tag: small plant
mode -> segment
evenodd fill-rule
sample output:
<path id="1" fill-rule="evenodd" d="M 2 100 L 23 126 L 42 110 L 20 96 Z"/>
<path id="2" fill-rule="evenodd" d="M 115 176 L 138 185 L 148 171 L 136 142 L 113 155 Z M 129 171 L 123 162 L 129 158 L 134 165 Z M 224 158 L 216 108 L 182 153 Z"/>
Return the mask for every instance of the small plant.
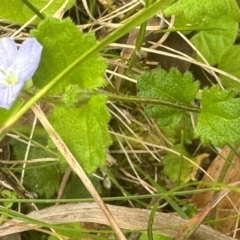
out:
<path id="1" fill-rule="evenodd" d="M 10 132 L 29 140 L 27 149 L 15 140 L 11 140 L 12 154 L 17 160 L 30 158 L 35 159 L 53 157 L 57 158 L 57 162 L 45 164 L 35 162 L 29 169 L 24 165 L 20 177 L 16 169 L 16 174 L 30 191 L 35 191 L 43 198 L 61 198 L 66 181 L 61 179 L 68 178 L 72 169 L 82 181 L 92 197 L 97 201 L 119 238 L 124 239 L 124 234 L 109 213 L 97 192 L 104 192 L 98 181 L 90 181 L 88 176 L 101 172 L 105 179 L 111 179 L 117 189 L 127 198 L 131 195 L 140 195 L 136 186 L 152 194 L 162 194 L 158 202 L 147 202 L 136 200 L 136 206 L 152 209 L 148 224 L 148 239 L 167 239 L 152 234 L 151 219 L 161 201 L 167 201 L 170 207 L 183 218 L 190 218 L 194 212 L 190 205 L 174 195 L 183 189 L 190 189 L 191 184 L 195 182 L 202 160 L 210 155 L 206 152 L 194 153 L 190 148 L 197 144 L 206 146 L 210 150 L 229 146 L 234 157 L 240 142 L 240 100 L 239 96 L 240 82 L 238 37 L 240 13 L 236 0 L 211 1 L 183 0 L 145 1 L 145 5 L 137 4 L 132 8 L 127 9 L 114 5 L 113 1 L 102 2 L 90 1 L 89 6 L 99 7 L 97 13 L 85 3 L 79 7 L 87 15 L 79 18 L 93 28 L 82 32 L 70 18 L 52 17 L 73 7 L 75 1 L 58 1 L 46 8 L 44 1 L 24 1 L 5 3 L 0 10 L 0 17 L 14 24 L 27 25 L 30 18 L 32 25 L 26 30 L 27 36 L 25 40 L 16 36 L 22 29 L 17 30 L 11 37 L 2 36 L 0 40 L 0 134 L 2 141 Z M 147 21 L 162 11 L 162 17 L 175 19 L 169 29 L 161 29 L 157 32 L 167 33 L 179 31 L 194 51 L 191 57 L 178 52 L 171 53 L 165 52 L 165 55 L 182 59 L 198 66 L 213 83 L 205 84 L 203 80 L 196 77 L 194 71 L 187 70 L 182 74 L 176 66 L 165 70 L 159 66 L 151 70 L 147 69 L 141 50 L 157 53 L 161 51 L 143 44 L 145 35 L 157 33 L 148 33 Z M 97 39 L 92 29 L 101 35 L 95 25 L 102 22 L 97 20 L 105 14 L 112 19 L 112 26 L 118 21 L 123 25 L 109 33 L 104 33 L 104 37 Z M 19 122 L 31 108 L 43 126 L 37 126 L 35 131 L 40 131 L 34 142 L 31 129 L 30 139 L 24 135 L 29 133 L 30 123 L 23 127 Z M 85 195 L 85 188 L 77 184 L 73 180 L 69 180 L 68 197 Z M 113 48 L 121 45 L 115 41 L 132 31 L 125 47 L 120 54 Z M 60 225 L 56 234 L 48 239 L 60 237 L 57 233 L 70 237 L 69 232 L 65 235 L 65 225 Z M 148 174 L 141 168 L 145 159 L 155 170 Z M 111 168 L 105 168 L 112 152 L 118 163 Z M 73 231 L 75 238 L 83 229 L 76 225 L 69 225 Z M 116 178 L 123 180 L 127 177 L 132 180 L 121 185 Z M 223 175 L 232 161 L 233 157 L 226 162 Z M 113 153 L 119 153 L 119 145 L 124 157 L 116 157 Z M 137 34 L 131 29 L 141 26 Z M 47 106 L 47 110 L 43 113 L 40 107 Z M 103 10 L 106 3 L 107 5 L 101 16 L 96 15 Z M 115 66 L 122 67 L 115 73 Z M 219 178 L 219 184 L 224 183 L 223 179 Z M 133 193 L 127 192 L 128 188 L 132 188 Z M 114 9 L 119 7 L 120 14 Z M 31 143 L 34 147 L 29 152 Z M 54 227 L 38 223 L 42 226 Z M 136 38 L 131 39 L 132 33 Z M 123 83 L 123 79 L 130 80 Z M 131 51 L 127 52 L 127 46 Z"/>

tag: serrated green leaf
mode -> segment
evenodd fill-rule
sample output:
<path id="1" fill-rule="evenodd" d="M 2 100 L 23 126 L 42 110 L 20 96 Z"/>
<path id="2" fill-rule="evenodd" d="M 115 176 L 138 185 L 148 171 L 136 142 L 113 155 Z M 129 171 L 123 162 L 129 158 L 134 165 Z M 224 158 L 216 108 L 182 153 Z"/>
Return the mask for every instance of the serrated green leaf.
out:
<path id="1" fill-rule="evenodd" d="M 111 142 L 107 127 L 107 124 L 110 118 L 110 116 L 105 106 L 106 102 L 106 96 L 93 96 L 87 105 L 78 108 L 70 109 L 62 107 L 56 107 L 53 111 L 49 117 L 49 120 L 55 129 L 69 148 L 85 171 L 89 174 L 93 172 L 101 165 L 106 164 L 106 148 Z"/>
<path id="2" fill-rule="evenodd" d="M 35 164 L 28 165 L 25 171 L 24 185 L 26 189 L 30 191 L 35 192 L 41 196 L 42 198 L 46 197 L 47 198 L 53 198 L 58 190 L 60 185 L 60 181 L 58 168 L 56 163 L 33 163 Z M 26 152 L 26 144 L 16 140 L 11 139 L 10 143 L 12 151 L 11 152 L 13 159 L 24 159 Z M 28 158 L 31 159 L 36 159 L 48 157 L 55 157 L 43 149 L 38 147 L 32 146 L 29 151 Z M 38 136 L 34 135 L 34 140 L 38 142 L 43 145 L 46 145 L 46 140 L 42 135 Z"/>
<path id="3" fill-rule="evenodd" d="M 58 171 L 58 170 L 55 163 L 55 165 L 48 165 L 41 163 L 34 163 L 36 164 L 31 164 L 31 169 L 27 168 L 25 171 L 24 185 L 27 189 L 37 193 L 42 198 L 47 198 L 47 199 L 55 197 L 57 192 L 58 192 L 60 184 L 60 179 Z"/>
<path id="4" fill-rule="evenodd" d="M 78 176 L 74 173 L 72 173 L 64 189 L 64 192 L 62 198 L 65 199 L 76 199 L 91 198 L 91 195 L 82 182 L 83 181 L 80 181 Z M 95 177 L 91 177 L 90 175 L 90 179 L 98 193 L 101 194 L 102 190 L 102 182 L 98 179 Z"/>
<path id="5" fill-rule="evenodd" d="M 209 9 L 209 4 L 211 4 L 211 0 L 203 1 L 205 0 L 200 1 L 192 0 L 178 0 L 178 1 L 171 5 L 163 11 L 164 15 L 167 16 L 175 15 L 177 16 L 181 16 L 185 18 L 185 22 L 188 21 L 189 21 L 190 24 L 198 22 L 200 18 L 202 20 L 205 15 L 207 15 L 207 14 L 206 10 Z M 191 12 L 190 10 L 191 8 Z M 205 13 L 204 11 L 205 9 Z"/>
<path id="6" fill-rule="evenodd" d="M 192 120 L 190 115 L 184 114 L 183 117 L 182 121 L 174 128 L 173 129 L 171 125 L 169 126 L 161 127 L 160 129 L 162 134 L 168 139 L 168 141 L 174 144 L 178 143 L 182 141 L 185 143 L 183 144 L 191 144 L 193 139 L 194 139 L 194 131 L 192 123 Z M 193 114 L 193 118 L 196 119 L 196 115 L 198 114 L 191 113 Z"/>
<path id="7" fill-rule="evenodd" d="M 176 129 L 177 139 L 176 139 L 178 143 L 181 142 L 181 138 L 183 137 L 183 142 L 186 144 L 191 144 L 193 139 L 194 139 L 194 131 L 192 123 L 193 119 L 193 117 L 196 122 L 197 114 L 193 112 L 191 117 L 190 114 L 184 114 L 182 121 L 177 127 Z"/>
<path id="8" fill-rule="evenodd" d="M 179 180 L 183 183 L 189 182 L 190 180 L 194 180 L 194 176 L 196 173 L 197 167 L 187 160 L 183 158 L 181 160 L 181 156 L 175 154 L 171 152 L 169 152 L 164 156 L 163 160 L 164 170 L 165 175 L 174 183 L 175 183 Z M 189 154 L 187 152 L 184 147 L 183 148 L 180 144 L 174 146 L 173 150 L 177 152 L 182 154 L 182 155 L 187 157 L 190 158 Z M 192 158 L 191 160 L 195 161 L 197 164 L 199 159 L 197 158 Z"/>
<path id="9" fill-rule="evenodd" d="M 0 192 L 1 196 L 2 197 L 8 199 L 16 200 L 17 198 L 17 193 L 15 192 L 10 191 L 10 190 L 5 189 Z M 3 202 L 5 208 L 7 208 L 11 209 L 12 205 L 13 207 L 14 202 Z"/>
<path id="10" fill-rule="evenodd" d="M 205 144 L 211 143 L 217 146 L 222 146 L 228 143 L 235 143 L 240 142 L 240 99 L 235 97 L 235 91 L 226 90 L 224 91 L 219 88 L 219 86 L 215 86 L 210 89 L 207 88 L 203 90 L 202 97 L 202 109 L 200 114 L 195 132 L 197 137 L 200 137 L 201 141 Z"/>
<path id="11" fill-rule="evenodd" d="M 76 104 L 78 100 L 78 96 L 80 91 L 79 87 L 76 85 L 68 85 L 66 88 L 64 93 L 62 97 L 62 100 L 66 107 L 75 107 Z"/>
<path id="12" fill-rule="evenodd" d="M 239 65 L 240 61 L 240 45 L 236 45 L 228 47 L 224 52 L 223 52 L 219 61 L 218 68 L 226 72 L 239 78 L 240 78 L 240 69 Z M 240 91 L 240 83 L 235 81 L 228 77 L 223 75 L 221 75 L 221 78 L 223 83 L 226 87 L 233 88 L 238 94 Z"/>
<path id="13" fill-rule="evenodd" d="M 25 5 L 23 1 L 19 0 L 0 0 L 0 6 L 1 4 L 0 13 L 0 18 L 3 19 L 16 23 L 24 24 L 25 23 L 32 18 L 35 14 Z M 66 1 L 64 0 L 54 0 L 50 5 L 49 0 L 30 0 L 31 4 L 37 9 L 40 10 L 48 4 L 49 4 L 49 5 L 43 12 L 45 14 L 50 16 L 54 14 L 64 5 Z M 70 0 L 67 5 L 65 9 L 66 10 L 67 10 L 73 6 L 75 2 L 75 0 Z M 40 19 L 37 18 L 33 23 L 38 23 Z"/>
<path id="14" fill-rule="evenodd" d="M 26 144 L 22 142 L 12 139 L 11 139 L 10 143 L 12 150 L 12 152 L 11 152 L 15 159 L 24 159 L 26 152 Z M 36 146 L 32 146 L 29 151 L 28 156 L 31 159 L 46 158 L 53 157 L 57 157 L 46 150 L 43 148 L 38 147 Z M 33 140 L 37 142 L 43 146 L 46 146 L 47 142 L 47 137 L 46 139 L 43 135 L 43 132 L 39 132 L 39 134 L 37 134 L 37 131 L 35 131 Z M 30 131 L 26 133 L 30 135 Z"/>
<path id="15" fill-rule="evenodd" d="M 210 65 L 214 65 L 217 64 L 223 51 L 228 47 L 233 44 L 236 38 L 238 30 L 238 22 L 236 21 L 223 16 L 219 18 L 215 19 L 211 19 L 211 20 L 208 25 L 208 26 L 212 26 L 217 28 L 221 28 L 224 30 L 218 30 L 202 31 L 197 34 L 193 37 L 192 36 L 191 41 L 198 50 L 203 55 Z M 195 58 L 199 61 L 203 60 L 198 56 Z"/>
<path id="16" fill-rule="evenodd" d="M 216 18 L 221 16 L 221 17 L 225 14 L 229 14 L 230 16 L 229 17 L 235 20 L 239 20 L 239 12 L 238 7 L 235 0 L 224 0 L 220 1 L 208 0 L 197 1 L 199 0 L 178 0 L 163 11 L 164 15 L 169 16 L 174 15 L 179 16 L 179 15 L 184 17 L 186 22 L 186 23 L 195 25 L 204 23 L 209 20 L 208 19 L 209 17 Z"/>
<path id="17" fill-rule="evenodd" d="M 152 98 L 156 98 L 178 104 L 182 104 L 187 106 L 191 106 L 191 103 L 195 96 L 199 88 L 199 83 L 194 81 L 192 74 L 189 71 L 182 75 L 177 69 L 171 68 L 169 72 L 159 68 L 160 69 L 155 69 L 150 72 L 146 72 L 140 76 L 137 83 L 137 87 L 139 91 L 137 95 Z M 165 126 L 169 125 L 176 126 L 182 119 L 185 112 L 182 110 L 159 105 L 148 104 L 145 109 L 147 115 L 155 119 L 159 126 Z"/>
<path id="18" fill-rule="evenodd" d="M 240 18 L 240 13 L 238 7 L 235 0 L 224 0 L 220 1 L 208 0 L 204 0 L 200 1 L 196 0 L 180 0 L 163 11 L 166 16 L 176 15 L 176 21 L 186 25 L 216 28 L 217 30 L 201 31 L 194 36 L 191 41 L 196 47 L 203 55 L 212 66 L 217 63 L 221 54 L 229 45 L 233 44 L 237 35 L 238 27 L 238 22 Z M 197 56 L 198 61 L 202 59 Z"/>
<path id="19" fill-rule="evenodd" d="M 31 36 L 35 37 L 43 46 L 41 61 L 33 79 L 34 85 L 42 89 L 48 83 L 81 55 L 94 45 L 97 44 L 94 34 L 90 33 L 83 35 L 70 19 L 64 19 L 63 21 L 52 18 L 48 18 L 39 25 L 38 30 L 31 31 Z M 106 81 L 103 77 L 106 67 L 106 61 L 96 54 L 86 60 L 83 64 L 76 67 L 61 81 L 56 84 L 50 91 L 51 94 L 58 94 L 63 92 L 66 86 L 70 84 L 77 85 L 82 88 L 87 89 L 92 89 L 106 85 Z"/>

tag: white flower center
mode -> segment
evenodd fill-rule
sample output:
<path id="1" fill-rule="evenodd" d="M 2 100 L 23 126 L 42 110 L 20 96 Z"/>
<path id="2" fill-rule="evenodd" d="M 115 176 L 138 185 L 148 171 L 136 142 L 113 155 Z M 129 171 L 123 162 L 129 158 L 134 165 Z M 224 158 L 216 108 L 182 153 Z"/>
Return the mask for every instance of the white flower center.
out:
<path id="1" fill-rule="evenodd" d="M 1 69 L 0 70 L 0 84 L 4 84 L 5 86 L 9 86 L 15 84 L 17 81 L 18 83 L 18 78 L 16 73 L 13 68 L 9 68 L 5 71 Z"/>

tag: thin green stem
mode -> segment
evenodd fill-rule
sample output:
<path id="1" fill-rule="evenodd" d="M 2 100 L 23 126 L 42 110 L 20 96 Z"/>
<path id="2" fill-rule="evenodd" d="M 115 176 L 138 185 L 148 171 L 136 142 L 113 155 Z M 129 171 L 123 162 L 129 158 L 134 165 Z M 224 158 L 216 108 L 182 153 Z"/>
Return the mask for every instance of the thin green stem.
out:
<path id="1" fill-rule="evenodd" d="M 159 99 L 152 99 L 143 97 L 129 96 L 120 95 L 110 94 L 106 92 L 103 94 L 107 96 L 109 100 L 113 101 L 124 102 L 140 103 L 147 104 L 154 104 L 166 106 L 174 108 L 180 110 L 184 110 L 184 111 L 200 113 L 200 109 L 195 107 L 190 107 L 183 105 L 166 101 Z"/>
<path id="2" fill-rule="evenodd" d="M 233 147 L 231 144 L 227 144 L 230 149 L 231 149 L 227 157 L 227 158 L 223 159 L 225 160 L 222 168 L 218 178 L 217 181 L 217 183 L 223 183 L 228 170 L 232 163 L 234 158 L 237 154 L 237 148 L 240 146 L 237 144 L 236 143 Z M 214 220 L 215 218 L 217 213 L 217 209 L 216 208 L 212 211 L 211 216 Z M 213 197 L 216 196 L 219 192 L 220 191 L 215 191 Z M 223 156 L 222 158 L 224 158 Z"/>
<path id="3" fill-rule="evenodd" d="M 200 182 L 203 184 L 207 184 L 205 185 L 210 187 L 211 188 L 201 189 L 188 190 L 182 191 L 178 191 L 181 189 L 186 189 L 186 187 L 195 186 L 199 185 L 201 183 L 199 182 L 193 182 L 195 183 L 182 185 L 170 190 L 168 193 L 169 196 L 183 196 L 197 194 L 206 192 L 210 192 L 218 190 L 222 188 L 226 188 L 227 187 L 234 191 L 238 192 L 239 193 L 240 192 L 238 187 L 231 186 L 224 184 L 218 184 L 218 186 L 212 187 L 213 183 L 207 182 Z M 93 202 L 94 200 L 93 198 L 71 199 L 10 199 L 0 198 L 0 202 L 29 203 L 49 203 L 69 203 L 88 202 Z M 149 199 L 157 198 L 161 198 L 165 197 L 166 193 L 167 192 L 161 192 L 159 193 L 154 194 L 138 195 L 133 195 L 135 196 L 130 195 L 114 197 L 105 197 L 101 199 L 106 202 L 110 202 L 134 200 Z"/>
<path id="4" fill-rule="evenodd" d="M 151 211 L 148 221 L 148 225 L 147 229 L 148 237 L 149 240 L 153 240 L 154 239 L 153 236 L 153 224 L 154 218 L 160 204 L 160 201 L 163 199 L 159 198 L 153 206 L 151 210 Z"/>
<path id="5" fill-rule="evenodd" d="M 103 94 L 108 97 L 108 100 L 119 102 L 141 103 L 144 104 L 153 104 L 166 106 L 186 111 L 200 113 L 200 109 L 195 107 L 190 107 L 183 105 L 170 102 L 159 99 L 154 99 L 142 97 L 134 96 L 130 96 L 113 94 L 103 91 L 99 90 L 89 91 L 89 92 L 85 90 L 81 92 L 80 93 L 78 105 L 79 106 L 86 103 L 90 100 L 93 95 L 98 94 Z M 22 92 L 22 94 L 21 94 L 25 100 L 29 100 L 29 96 L 33 96 L 26 92 Z M 62 104 L 62 103 L 61 99 L 54 99 L 52 102 L 51 99 L 47 99 L 52 103 L 57 104 Z M 46 98 L 44 99 L 41 100 L 46 100 Z"/>
<path id="6" fill-rule="evenodd" d="M 133 55 L 130 60 L 128 70 L 129 73 L 131 71 L 133 66 L 136 61 L 137 56 L 140 56 L 140 52 L 141 50 L 142 44 L 144 40 L 147 24 L 147 22 L 143 22 L 145 23 L 142 23 L 139 31 L 138 34 L 136 42 L 135 49 Z"/>
<path id="7" fill-rule="evenodd" d="M 229 144 L 228 145 L 231 150 L 229 154 L 225 160 L 223 167 L 220 173 L 219 177 L 217 181 L 218 182 L 222 183 L 223 182 L 229 168 L 232 163 L 233 159 L 236 154 L 236 149 L 240 146 L 237 144 L 233 146 Z"/>
<path id="8" fill-rule="evenodd" d="M 136 58 L 136 57 L 140 55 L 140 53 L 143 41 L 144 41 L 145 33 L 146 33 L 147 21 L 142 23 L 140 29 L 138 33 L 136 42 L 135 47 L 135 49 L 132 57 L 129 63 L 128 72 L 129 73 L 132 69 L 134 62 L 135 64 Z M 149 7 L 150 5 L 150 4 L 149 0 L 145 0 L 145 8 Z"/>
<path id="9" fill-rule="evenodd" d="M 175 200 L 170 193 L 172 191 L 168 191 L 166 190 L 156 182 L 138 166 L 134 164 L 134 166 L 138 172 L 144 176 L 154 188 L 156 188 L 159 193 L 163 193 L 162 198 L 166 200 L 170 205 L 179 215 L 180 216 L 184 219 L 188 219 L 188 217 L 187 215 L 181 208 Z"/>
<path id="10" fill-rule="evenodd" d="M 35 7 L 35 6 L 31 4 L 28 0 L 22 0 L 23 3 L 33 12 L 42 20 L 46 19 L 45 18 L 45 16 L 36 8 Z"/>
<path id="11" fill-rule="evenodd" d="M 180 185 L 181 179 L 182 170 L 183 166 L 183 162 L 184 160 L 187 161 L 183 158 L 184 152 L 184 131 L 183 124 L 182 122 L 181 133 L 181 150 L 179 158 L 180 156 L 180 166 L 178 176 L 177 185 Z"/>

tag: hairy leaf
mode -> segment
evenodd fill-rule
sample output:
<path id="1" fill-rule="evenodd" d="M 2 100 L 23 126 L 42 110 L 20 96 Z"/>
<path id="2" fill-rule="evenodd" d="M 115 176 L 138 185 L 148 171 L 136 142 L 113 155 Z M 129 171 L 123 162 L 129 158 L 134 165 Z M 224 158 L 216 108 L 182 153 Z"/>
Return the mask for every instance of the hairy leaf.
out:
<path id="1" fill-rule="evenodd" d="M 55 197 L 57 192 L 58 192 L 60 185 L 60 178 L 56 164 L 52 164 L 34 163 L 36 164 L 31 164 L 31 169 L 26 168 L 26 171 L 24 181 L 24 185 L 30 190 L 39 194 L 41 198 L 47 198 L 47 199 Z"/>
<path id="2" fill-rule="evenodd" d="M 38 30 L 31 31 L 31 36 L 36 37 L 43 46 L 42 56 L 40 64 L 34 76 L 33 81 L 35 86 L 42 88 L 67 67 L 94 45 L 97 44 L 95 38 L 94 34 L 90 33 L 83 35 L 70 19 L 60 20 L 52 18 L 48 18 L 39 25 Z M 92 89 L 106 85 L 106 81 L 103 77 L 106 67 L 106 61 L 95 54 L 87 59 L 85 62 L 71 70 L 68 74 L 51 89 L 50 93 L 55 94 L 62 93 L 67 85 L 72 84 L 85 89 Z"/>
<path id="3" fill-rule="evenodd" d="M 23 1 L 19 0 L 1 0 L 0 17 L 1 19 L 5 19 L 15 23 L 19 23 L 23 24 L 30 20 L 35 14 L 25 5 Z M 40 10 L 45 6 L 45 10 L 42 12 L 47 15 L 52 15 L 56 13 L 64 4 L 67 1 L 63 0 L 55 0 L 51 2 L 48 0 L 31 0 L 32 5 L 37 9 Z M 67 10 L 73 6 L 75 2 L 75 0 L 70 0 L 67 5 L 65 9 L 66 10 Z M 33 23 L 37 23 L 41 19 L 37 18 L 35 19 Z"/>
<path id="4" fill-rule="evenodd" d="M 196 0 L 180 0 L 163 11 L 166 16 L 176 15 L 176 22 L 180 22 L 185 25 L 189 25 L 199 27 L 211 27 L 216 30 L 208 30 L 201 31 L 194 36 L 191 41 L 205 58 L 206 58 L 209 63 L 213 65 L 217 63 L 219 59 L 221 54 L 229 45 L 233 44 L 237 35 L 238 27 L 238 22 L 240 18 L 240 13 L 237 5 L 235 0 L 221 0 L 223 1 L 205 0 L 200 1 Z M 196 58 L 199 60 L 202 58 L 198 57 Z"/>
<path id="5" fill-rule="evenodd" d="M 194 165 L 189 161 L 178 155 L 171 152 L 169 152 L 163 157 L 164 171 L 165 175 L 174 183 L 178 182 L 178 180 L 183 183 L 189 182 L 190 180 L 194 180 L 194 177 L 198 168 L 198 167 Z M 187 152 L 184 147 L 183 148 L 180 144 L 174 146 L 173 150 L 179 153 L 183 156 L 190 158 L 188 153 Z M 200 158 L 192 158 L 191 160 L 194 162 L 199 163 Z"/>
<path id="6" fill-rule="evenodd" d="M 105 106 L 106 102 L 106 96 L 94 96 L 87 105 L 77 108 L 73 108 L 57 107 L 54 109 L 49 117 L 49 120 L 52 124 L 55 129 L 59 134 L 70 150 L 79 162 L 84 169 L 89 174 L 93 172 L 101 165 L 105 164 L 106 160 L 106 148 L 111 142 L 108 131 L 107 126 L 110 116 Z"/>
<path id="7" fill-rule="evenodd" d="M 74 173 L 73 173 L 68 180 L 68 181 L 64 189 L 64 192 L 62 198 L 67 199 L 76 199 L 91 198 L 91 196 L 89 192 L 81 181 L 80 181 L 78 176 Z M 102 181 L 93 176 L 89 178 L 90 179 L 98 193 L 101 194 L 102 192 Z"/>
<path id="8" fill-rule="evenodd" d="M 225 50 L 222 54 L 218 65 L 219 69 L 220 69 L 226 72 L 239 78 L 240 78 L 240 69 L 239 65 L 240 59 L 240 45 L 235 45 L 227 48 Z M 232 88 L 237 92 L 239 93 L 240 91 L 240 82 L 237 82 L 226 76 L 222 75 L 221 78 L 224 85 L 228 87 Z"/>
<path id="9" fill-rule="evenodd" d="M 227 143 L 235 143 L 240 142 L 240 99 L 235 97 L 235 92 L 228 90 L 223 91 L 217 86 L 215 86 L 210 89 L 207 88 L 203 90 L 202 97 L 202 109 L 198 121 L 195 133 L 197 137 L 200 137 L 201 141 L 205 144 L 212 143 L 217 146 L 221 146 Z"/>
<path id="10" fill-rule="evenodd" d="M 201 31 L 193 37 L 192 36 L 191 41 L 200 52 L 211 65 L 213 65 L 217 64 L 223 51 L 229 46 L 233 44 L 237 36 L 238 28 L 238 21 L 230 19 L 226 16 L 225 16 L 214 19 L 210 19 L 212 20 L 206 25 L 209 26 L 218 28 L 222 28 L 224 30 L 217 30 Z M 198 56 L 197 56 L 196 60 L 202 61 L 202 59 Z"/>
<path id="11" fill-rule="evenodd" d="M 178 0 L 163 11 L 166 16 L 170 16 L 175 14 L 178 16 L 180 15 L 184 17 L 186 21 L 190 24 L 201 24 L 205 22 L 211 17 L 218 17 L 222 15 L 220 14 L 228 14 L 232 13 L 229 17 L 235 20 L 239 20 L 239 14 L 238 7 L 235 0 L 224 0 L 220 1 L 208 0 L 204 0 L 200 1 L 196 0 Z"/>
<path id="12" fill-rule="evenodd" d="M 60 185 L 60 179 L 59 175 L 58 166 L 56 163 L 35 163 L 27 166 L 25 171 L 24 184 L 27 190 L 35 192 L 40 195 L 41 198 L 51 198 L 55 197 Z M 24 159 L 26 152 L 26 144 L 16 140 L 12 139 L 10 143 L 12 150 L 12 155 L 17 159 Z M 36 159 L 50 157 L 55 157 L 50 153 L 43 149 L 35 146 L 31 146 L 28 155 L 28 159 Z M 39 144 L 46 145 L 47 140 L 41 136 L 43 135 L 38 135 L 37 136 L 35 132 L 33 140 L 37 141 Z"/>
<path id="13" fill-rule="evenodd" d="M 178 104 L 182 104 L 187 106 L 191 106 L 191 103 L 195 96 L 199 88 L 199 83 L 194 81 L 192 74 L 190 72 L 186 72 L 183 76 L 176 68 L 171 68 L 169 72 L 159 68 L 160 69 L 155 69 L 150 72 L 146 72 L 139 77 L 137 85 L 139 91 L 137 95 L 152 98 L 156 98 Z M 148 115 L 149 116 L 155 119 L 159 126 L 165 126 L 169 125 L 176 126 L 180 122 L 184 115 L 185 111 L 178 109 L 165 106 L 150 104 L 146 106 L 145 110 Z"/>
<path id="14" fill-rule="evenodd" d="M 62 101 L 63 101 L 66 107 L 75 107 L 75 104 L 76 106 L 78 100 L 78 96 L 80 92 L 80 90 L 78 86 L 76 85 L 68 85 L 66 88 L 64 93 L 62 97 Z"/>

